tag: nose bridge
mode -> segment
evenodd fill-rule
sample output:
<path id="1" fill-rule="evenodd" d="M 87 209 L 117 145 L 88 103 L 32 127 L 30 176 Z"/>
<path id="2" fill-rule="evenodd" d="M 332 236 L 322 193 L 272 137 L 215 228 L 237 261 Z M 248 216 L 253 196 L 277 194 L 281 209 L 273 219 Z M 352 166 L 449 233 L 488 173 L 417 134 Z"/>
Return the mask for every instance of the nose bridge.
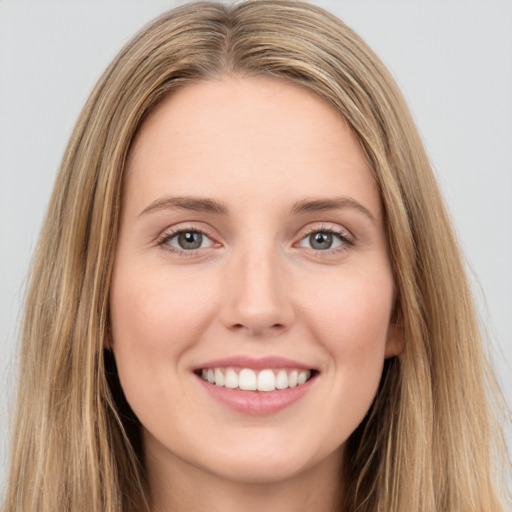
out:
<path id="1" fill-rule="evenodd" d="M 227 269 L 223 321 L 227 327 L 246 331 L 252 334 L 266 334 L 284 330 L 292 321 L 293 313 L 286 284 L 286 277 L 281 256 L 275 245 L 268 243 L 255 243 L 241 248 L 233 253 Z"/>

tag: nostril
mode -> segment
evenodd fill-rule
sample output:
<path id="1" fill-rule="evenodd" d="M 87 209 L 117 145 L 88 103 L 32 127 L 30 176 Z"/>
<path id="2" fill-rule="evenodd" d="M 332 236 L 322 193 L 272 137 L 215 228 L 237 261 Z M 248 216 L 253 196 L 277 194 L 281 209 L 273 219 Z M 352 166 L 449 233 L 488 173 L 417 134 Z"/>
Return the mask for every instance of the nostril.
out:
<path id="1" fill-rule="evenodd" d="M 234 331 L 246 331 L 252 335 L 261 335 L 274 333 L 275 334 L 279 333 L 285 330 L 286 328 L 285 324 L 279 323 L 272 324 L 268 325 L 259 325 L 255 323 L 248 323 L 249 324 L 237 323 L 232 325 L 231 328 Z"/>

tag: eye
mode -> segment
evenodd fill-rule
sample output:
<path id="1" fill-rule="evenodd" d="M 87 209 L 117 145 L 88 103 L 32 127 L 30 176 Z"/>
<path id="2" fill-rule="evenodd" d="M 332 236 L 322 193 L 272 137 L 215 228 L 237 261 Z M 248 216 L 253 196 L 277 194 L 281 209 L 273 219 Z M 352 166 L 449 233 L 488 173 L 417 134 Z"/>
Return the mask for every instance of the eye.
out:
<path id="1" fill-rule="evenodd" d="M 165 234 L 159 242 L 159 244 L 168 250 L 175 252 L 179 252 L 181 251 L 188 252 L 209 247 L 211 247 L 214 243 L 206 234 L 200 231 L 191 229 L 183 229 L 173 233 Z"/>
<path id="2" fill-rule="evenodd" d="M 336 249 L 345 245 L 353 245 L 353 241 L 347 236 L 341 233 L 331 229 L 323 229 L 321 230 L 316 230 L 311 232 L 300 241 L 298 245 L 300 247 L 305 247 L 310 248 L 316 251 L 324 251 Z"/>

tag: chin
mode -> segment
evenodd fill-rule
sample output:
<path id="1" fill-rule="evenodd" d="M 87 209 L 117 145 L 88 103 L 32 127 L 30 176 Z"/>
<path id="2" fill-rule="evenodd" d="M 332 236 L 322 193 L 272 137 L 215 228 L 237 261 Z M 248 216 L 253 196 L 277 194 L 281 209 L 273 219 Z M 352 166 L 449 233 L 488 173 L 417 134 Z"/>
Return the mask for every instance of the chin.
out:
<path id="1" fill-rule="evenodd" d="M 304 460 L 299 461 L 290 457 L 277 457 L 259 456 L 256 460 L 243 457 L 236 459 L 232 458 L 225 464 L 216 464 L 212 472 L 223 479 L 244 484 L 266 484 L 279 483 L 293 478 L 303 472 L 307 472 L 314 463 L 307 464 Z"/>
<path id="2" fill-rule="evenodd" d="M 223 450 L 222 454 L 217 453 L 210 456 L 206 462 L 209 472 L 229 481 L 247 484 L 267 484 L 278 483 L 305 475 L 314 468 L 320 465 L 326 465 L 339 466 L 342 455 L 343 447 L 334 447 L 325 454 L 321 447 L 316 447 L 313 440 L 309 445 L 294 445 L 288 441 L 276 442 L 275 438 L 269 444 L 268 439 L 263 442 L 260 438 L 260 442 L 254 442 L 247 446 L 232 444 L 231 448 Z"/>

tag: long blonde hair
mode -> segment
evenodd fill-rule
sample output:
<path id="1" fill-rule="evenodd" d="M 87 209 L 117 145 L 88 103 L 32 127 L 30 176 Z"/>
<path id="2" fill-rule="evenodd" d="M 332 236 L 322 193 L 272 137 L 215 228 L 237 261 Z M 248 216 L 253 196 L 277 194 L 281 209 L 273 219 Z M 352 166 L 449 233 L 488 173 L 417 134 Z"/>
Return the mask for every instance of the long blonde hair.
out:
<path id="1" fill-rule="evenodd" d="M 116 243 L 125 163 L 132 139 L 148 112 L 165 96 L 188 83 L 229 74 L 271 76 L 314 91 L 345 117 L 366 155 L 382 197 L 397 294 L 395 320 L 403 330 L 406 348 L 400 356 L 387 360 L 378 394 L 367 416 L 347 442 L 345 511 L 390 512 L 435 511 L 502 511 L 494 461 L 499 431 L 493 418 L 490 398 L 496 390 L 481 345 L 479 329 L 460 253 L 426 155 L 406 105 L 388 72 L 367 45 L 341 21 L 318 7 L 292 0 L 254 0 L 230 7 L 206 2 L 186 5 L 165 14 L 144 28 L 119 54 L 100 79 L 83 110 L 67 147 L 35 255 L 26 302 L 17 403 L 6 504 L 6 511 L 126 511 L 148 509 L 138 423 L 122 396 L 113 359 L 106 348 L 111 335 L 109 324 L 109 289 Z"/>

